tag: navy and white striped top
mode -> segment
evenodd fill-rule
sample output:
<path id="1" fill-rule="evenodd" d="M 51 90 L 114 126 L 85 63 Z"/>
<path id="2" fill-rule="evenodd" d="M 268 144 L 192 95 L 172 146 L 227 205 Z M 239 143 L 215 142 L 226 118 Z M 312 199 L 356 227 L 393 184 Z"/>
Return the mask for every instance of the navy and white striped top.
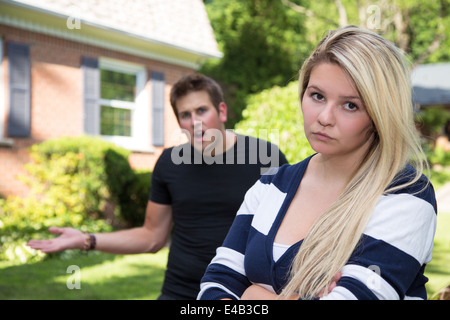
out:
<path id="1" fill-rule="evenodd" d="M 424 276 L 425 266 L 431 259 L 436 222 L 437 207 L 433 188 L 424 175 L 421 180 L 406 188 L 380 197 L 359 243 L 348 262 L 341 271 L 342 276 L 334 290 L 322 299 L 426 299 L 425 283 L 429 280 Z M 248 191 L 231 228 L 222 246 L 217 249 L 216 255 L 210 263 L 202 280 L 198 299 L 207 300 L 227 298 L 238 299 L 250 284 L 258 284 L 278 295 L 287 282 L 290 265 L 301 244 L 302 240 L 289 247 L 278 259 L 274 259 L 274 238 L 286 212 L 296 192 L 311 157 L 297 164 L 282 166 L 275 175 L 265 175 Z M 396 183 L 403 183 L 415 170 L 409 165 L 398 178 Z"/>

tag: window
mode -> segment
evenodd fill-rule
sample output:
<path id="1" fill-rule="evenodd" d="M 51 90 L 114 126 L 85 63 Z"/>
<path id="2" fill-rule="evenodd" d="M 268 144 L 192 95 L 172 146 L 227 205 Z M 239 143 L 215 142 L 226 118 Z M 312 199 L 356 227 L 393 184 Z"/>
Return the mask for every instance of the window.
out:
<path id="1" fill-rule="evenodd" d="M 131 137 L 132 129 L 132 113 L 136 108 L 135 100 L 136 98 L 136 75 L 103 69 L 100 69 L 100 99 L 101 108 L 100 113 L 100 135 L 123 136 L 127 136 Z"/>
<path id="2" fill-rule="evenodd" d="M 100 136 L 105 140 L 109 141 L 133 151 L 153 152 L 155 146 L 163 146 L 164 140 L 164 95 L 165 85 L 163 73 L 152 71 L 147 91 L 145 87 L 147 82 L 147 70 L 142 66 L 131 63 L 105 58 L 96 59 L 83 56 L 82 60 L 83 80 L 83 88 L 84 132 L 89 135 Z"/>
<path id="3" fill-rule="evenodd" d="M 113 142 L 126 148 L 137 151 L 151 151 L 150 142 L 149 120 L 150 116 L 148 94 L 145 89 L 147 79 L 145 67 L 139 65 L 111 59 L 99 58 L 100 84 L 100 88 L 99 133 L 103 139 Z"/>

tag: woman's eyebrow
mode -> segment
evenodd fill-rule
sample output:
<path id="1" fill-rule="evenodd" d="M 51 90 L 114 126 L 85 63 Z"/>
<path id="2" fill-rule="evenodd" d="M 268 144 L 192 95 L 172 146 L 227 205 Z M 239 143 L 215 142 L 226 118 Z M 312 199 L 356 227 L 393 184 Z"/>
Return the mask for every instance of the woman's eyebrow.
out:
<path id="1" fill-rule="evenodd" d="M 340 96 L 340 98 L 345 99 L 354 100 L 356 99 L 361 101 L 361 98 L 358 96 Z"/>
<path id="2" fill-rule="evenodd" d="M 355 96 L 349 95 L 351 96 L 339 96 L 339 98 L 344 99 L 349 99 L 353 100 L 356 99 L 361 101 L 361 98 L 359 96 Z M 310 85 L 312 86 L 308 86 L 307 89 L 311 89 L 321 92 L 319 93 L 324 93 L 326 92 L 315 85 Z"/>
<path id="3" fill-rule="evenodd" d="M 314 85 L 310 85 L 312 86 L 309 86 L 305 89 L 309 90 L 307 89 L 312 89 L 317 91 L 324 92 L 323 90 L 322 90 L 318 87 Z"/>

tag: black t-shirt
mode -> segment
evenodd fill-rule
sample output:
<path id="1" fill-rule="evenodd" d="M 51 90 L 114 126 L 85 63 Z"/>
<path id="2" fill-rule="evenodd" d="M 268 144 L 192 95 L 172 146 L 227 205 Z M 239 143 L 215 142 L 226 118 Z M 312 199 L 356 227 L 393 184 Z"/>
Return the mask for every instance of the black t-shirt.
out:
<path id="1" fill-rule="evenodd" d="M 215 254 L 216 248 L 221 245 L 244 198 L 246 192 L 259 178 L 266 168 L 280 166 L 288 162 L 277 146 L 265 141 L 246 136 L 237 135 L 237 141 L 233 148 L 215 158 L 203 156 L 189 144 L 182 145 L 164 150 L 157 162 L 153 171 L 150 197 L 151 201 L 162 204 L 168 204 L 172 205 L 173 227 L 167 267 L 162 293 L 168 296 L 178 299 L 195 299 L 199 291 L 199 284 L 207 266 Z"/>

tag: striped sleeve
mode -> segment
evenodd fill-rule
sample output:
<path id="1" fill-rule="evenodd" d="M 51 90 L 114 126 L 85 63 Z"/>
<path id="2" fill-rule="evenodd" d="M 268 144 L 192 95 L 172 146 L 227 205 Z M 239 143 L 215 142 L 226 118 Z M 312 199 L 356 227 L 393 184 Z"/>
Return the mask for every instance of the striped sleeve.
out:
<path id="1" fill-rule="evenodd" d="M 342 277 L 338 282 L 338 286 L 327 296 L 322 299 L 355 299 L 362 300 L 385 299 L 391 300 L 404 299 L 426 299 L 425 284 L 427 280 L 423 273 L 426 265 L 431 259 L 436 222 L 436 208 L 428 201 L 410 194 L 393 194 L 382 196 L 377 205 L 360 242 L 347 264 L 342 270 Z"/>

